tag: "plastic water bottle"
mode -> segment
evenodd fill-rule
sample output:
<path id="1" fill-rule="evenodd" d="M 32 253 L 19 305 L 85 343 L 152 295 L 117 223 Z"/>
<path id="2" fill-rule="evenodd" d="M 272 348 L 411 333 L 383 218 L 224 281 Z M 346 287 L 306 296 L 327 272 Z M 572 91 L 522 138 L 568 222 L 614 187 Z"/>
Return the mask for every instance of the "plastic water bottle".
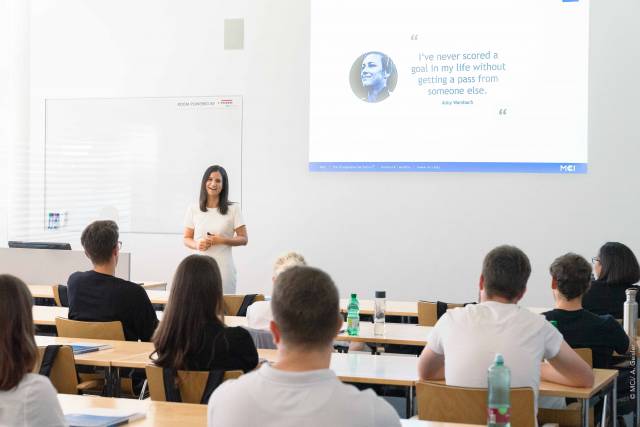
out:
<path id="1" fill-rule="evenodd" d="M 638 304 L 636 298 L 637 290 L 633 288 L 625 290 L 626 296 L 626 300 L 623 306 L 623 327 L 628 336 L 635 341 L 635 338 L 637 334 L 636 328 L 636 324 L 638 317 Z"/>
<path id="2" fill-rule="evenodd" d="M 386 291 L 376 291 L 375 294 L 374 321 L 374 335 L 379 336 L 384 335 L 385 331 L 385 321 L 386 299 Z"/>
<path id="3" fill-rule="evenodd" d="M 502 354 L 496 354 L 494 362 L 488 369 L 488 394 L 487 427 L 510 427 L 510 369 L 504 365 L 504 360 Z"/>
<path id="4" fill-rule="evenodd" d="M 357 295 L 352 292 L 350 301 L 347 308 L 347 331 L 348 335 L 355 336 L 359 335 L 359 303 L 357 299 Z"/>

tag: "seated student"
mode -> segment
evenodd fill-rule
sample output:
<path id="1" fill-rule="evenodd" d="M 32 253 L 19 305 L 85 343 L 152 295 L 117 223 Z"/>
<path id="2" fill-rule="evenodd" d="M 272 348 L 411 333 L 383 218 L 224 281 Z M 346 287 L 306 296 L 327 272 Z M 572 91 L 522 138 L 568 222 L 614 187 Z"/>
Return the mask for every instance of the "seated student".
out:
<path id="1" fill-rule="evenodd" d="M 437 322 L 419 359 L 418 370 L 421 379 L 445 379 L 448 385 L 468 387 L 487 387 L 487 368 L 493 363 L 496 352 L 504 356 L 505 365 L 511 369 L 511 387 L 532 387 L 537 395 L 541 378 L 566 385 L 588 387 L 592 385 L 594 378 L 592 370 L 566 343 L 557 329 L 543 317 L 517 305 L 524 294 L 531 269 L 528 258 L 520 249 L 510 246 L 499 246 L 488 253 L 485 258 L 479 282 L 480 300 L 479 304 L 448 310 Z M 544 357 L 549 363 L 541 363 Z"/>
<path id="2" fill-rule="evenodd" d="M 266 330 L 268 331 L 270 327 L 270 323 L 273 318 L 272 314 L 270 301 L 258 301 L 249 306 L 246 314 L 248 327 L 255 329 Z M 277 258 L 274 265 L 273 270 L 272 283 L 274 283 L 280 274 L 289 268 L 299 265 L 307 265 L 303 256 L 295 252 L 290 252 Z"/>
<path id="3" fill-rule="evenodd" d="M 57 397 L 57 393 L 47 377 L 32 373 L 37 359 L 37 348 L 34 339 L 34 329 L 32 315 L 32 296 L 26 285 L 18 278 L 8 275 L 0 275 L 0 336 L 0 426 L 67 426 Z"/>
<path id="4" fill-rule="evenodd" d="M 122 322 L 125 338 L 129 341 L 149 341 L 158 323 L 156 314 L 145 290 L 140 285 L 114 276 L 121 244 L 118 240 L 119 236 L 118 225 L 114 222 L 109 220 L 92 222 L 82 233 L 81 242 L 86 254 L 94 265 L 94 269 L 86 272 L 75 272 L 68 278 L 69 319 L 83 321 L 118 321 Z"/>
<path id="5" fill-rule="evenodd" d="M 361 391 L 351 385 L 343 384 L 329 368 L 332 354 L 332 343 L 343 322 L 340 312 L 338 292 L 331 278 L 321 270 L 304 266 L 296 266 L 280 274 L 276 281 L 271 302 L 274 320 L 270 324 L 277 347 L 277 362 L 272 365 L 263 364 L 261 368 L 238 379 L 224 382 L 211 396 L 208 408 L 208 426 L 234 427 L 259 425 L 264 427 L 275 426 L 282 427 L 303 425 L 307 427 L 323 426 L 400 426 L 398 414 L 391 406 L 371 390 Z"/>
<path id="6" fill-rule="evenodd" d="M 552 278 L 551 285 L 556 303 L 554 309 L 543 314 L 546 318 L 557 322 L 557 327 L 568 344 L 574 348 L 592 348 L 593 368 L 609 368 L 610 359 L 614 350 L 620 354 L 626 353 L 629 346 L 629 339 L 622 327 L 611 315 L 598 316 L 582 308 L 582 298 L 589 286 L 591 274 L 591 265 L 582 257 L 576 254 L 569 253 L 555 259 L 549 268 Z"/>
<path id="7" fill-rule="evenodd" d="M 625 290 L 629 288 L 636 288 L 640 294 L 640 288 L 636 285 L 640 279 L 640 267 L 634 253 L 624 244 L 616 242 L 607 242 L 601 247 L 597 256 L 593 258 L 594 268 L 594 279 L 590 288 L 584 296 L 583 301 L 584 308 L 596 314 L 609 314 L 618 319 L 623 319 L 623 305 L 626 300 Z M 640 295 L 635 296 L 640 302 Z"/>
<path id="8" fill-rule="evenodd" d="M 226 327 L 223 322 L 224 305 L 221 274 L 215 259 L 205 255 L 190 255 L 180 263 L 175 273 L 171 292 L 162 320 L 153 337 L 157 358 L 154 364 L 166 368 L 202 371 L 216 369 L 232 370 L 241 369 L 247 373 L 258 365 L 258 354 L 250 334 L 242 327 Z"/>

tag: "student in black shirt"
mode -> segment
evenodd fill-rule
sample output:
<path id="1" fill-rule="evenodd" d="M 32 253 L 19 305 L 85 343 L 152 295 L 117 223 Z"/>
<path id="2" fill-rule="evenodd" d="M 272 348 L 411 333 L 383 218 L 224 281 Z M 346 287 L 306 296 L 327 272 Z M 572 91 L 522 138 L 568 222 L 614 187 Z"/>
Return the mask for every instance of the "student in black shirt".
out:
<path id="1" fill-rule="evenodd" d="M 122 321 L 126 341 L 150 341 L 158 322 L 154 309 L 145 290 L 140 285 L 118 278 L 114 276 L 121 244 L 118 240 L 119 234 L 117 223 L 111 221 L 95 221 L 85 228 L 81 236 L 81 242 L 86 254 L 94 264 L 94 270 L 74 273 L 68 278 L 69 319 L 84 321 Z"/>
<path id="2" fill-rule="evenodd" d="M 544 314 L 547 319 L 556 321 L 559 330 L 568 344 L 574 348 L 592 348 L 593 368 L 608 368 L 613 350 L 622 355 L 629 349 L 629 339 L 625 332 L 618 322 L 610 315 L 596 315 L 582 307 L 582 297 L 589 287 L 591 272 L 591 265 L 582 257 L 572 253 L 568 253 L 554 260 L 550 267 L 552 279 L 552 288 L 556 304 L 556 308 Z"/>
<path id="3" fill-rule="evenodd" d="M 223 322 L 224 304 L 220 271 L 215 260 L 207 255 L 190 255 L 180 263 L 173 278 L 172 289 L 164 314 L 163 319 L 153 337 L 156 355 L 155 364 L 164 368 L 179 370 L 209 371 L 214 369 L 233 370 L 240 369 L 247 373 L 258 365 L 258 353 L 249 332 L 242 327 L 226 327 Z"/>
<path id="4" fill-rule="evenodd" d="M 623 319 L 623 305 L 626 300 L 626 289 L 633 288 L 640 290 L 636 285 L 640 279 L 640 268 L 636 256 L 626 245 L 616 242 L 607 242 L 601 247 L 597 256 L 593 258 L 595 280 L 592 283 L 590 290 L 585 294 L 583 304 L 589 310 L 597 314 L 610 314 L 617 319 Z M 636 299 L 640 298 L 638 294 Z"/>

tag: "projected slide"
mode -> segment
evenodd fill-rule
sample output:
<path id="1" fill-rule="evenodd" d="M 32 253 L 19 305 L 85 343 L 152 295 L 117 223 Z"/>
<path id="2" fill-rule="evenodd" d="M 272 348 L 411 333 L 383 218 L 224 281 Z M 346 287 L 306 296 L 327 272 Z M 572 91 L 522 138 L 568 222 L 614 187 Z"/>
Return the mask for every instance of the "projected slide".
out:
<path id="1" fill-rule="evenodd" d="M 376 0 L 311 0 L 309 170 L 314 171 L 390 171 L 581 173 L 587 172 L 588 60 L 588 0 L 537 0 L 528 2 L 508 0 L 398 0 L 393 2 Z"/>

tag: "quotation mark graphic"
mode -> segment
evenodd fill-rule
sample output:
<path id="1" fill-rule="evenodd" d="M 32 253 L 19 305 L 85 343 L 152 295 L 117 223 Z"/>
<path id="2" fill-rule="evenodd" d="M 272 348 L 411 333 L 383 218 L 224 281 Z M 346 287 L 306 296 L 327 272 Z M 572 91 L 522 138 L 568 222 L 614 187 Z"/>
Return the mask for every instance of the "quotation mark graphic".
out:
<path id="1" fill-rule="evenodd" d="M 412 34 L 411 36 L 411 40 L 418 40 L 418 35 L 416 34 Z"/>
<path id="2" fill-rule="evenodd" d="M 506 108 L 502 109 L 502 108 L 500 109 L 498 114 L 501 115 L 507 115 L 507 110 Z"/>

